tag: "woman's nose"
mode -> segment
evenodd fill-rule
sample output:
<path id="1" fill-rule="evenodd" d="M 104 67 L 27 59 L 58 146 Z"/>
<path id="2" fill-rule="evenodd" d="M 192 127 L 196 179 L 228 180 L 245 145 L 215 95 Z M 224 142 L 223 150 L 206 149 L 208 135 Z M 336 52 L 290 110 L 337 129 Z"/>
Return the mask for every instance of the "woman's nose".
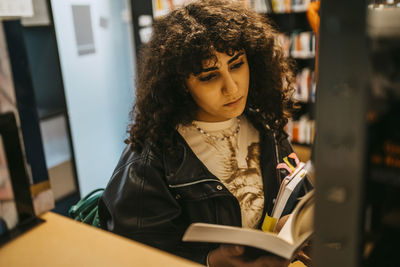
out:
<path id="1" fill-rule="evenodd" d="M 238 91 L 238 87 L 235 81 L 230 73 L 225 75 L 224 76 L 224 82 L 222 90 L 223 88 L 223 93 L 228 94 L 233 94 L 237 92 Z"/>

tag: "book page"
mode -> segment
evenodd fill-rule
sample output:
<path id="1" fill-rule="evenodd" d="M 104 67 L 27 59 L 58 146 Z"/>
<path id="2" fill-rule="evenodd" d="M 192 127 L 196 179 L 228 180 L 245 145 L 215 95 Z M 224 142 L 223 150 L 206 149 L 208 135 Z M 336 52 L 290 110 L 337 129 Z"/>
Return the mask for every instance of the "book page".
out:
<path id="1" fill-rule="evenodd" d="M 296 237 L 300 237 L 313 231 L 313 227 L 314 209 L 313 207 L 314 205 L 310 203 L 309 205 L 305 206 L 305 208 L 301 210 L 300 211 L 298 215 L 294 220 L 293 229 L 293 236 Z"/>
<path id="2" fill-rule="evenodd" d="M 279 233 L 278 236 L 283 239 L 290 243 L 297 245 L 300 241 L 301 244 L 304 240 L 304 239 L 309 237 L 313 231 L 314 205 L 315 198 L 314 197 L 314 191 L 310 191 L 310 192 L 306 194 L 298 204 L 293 212 Z"/>

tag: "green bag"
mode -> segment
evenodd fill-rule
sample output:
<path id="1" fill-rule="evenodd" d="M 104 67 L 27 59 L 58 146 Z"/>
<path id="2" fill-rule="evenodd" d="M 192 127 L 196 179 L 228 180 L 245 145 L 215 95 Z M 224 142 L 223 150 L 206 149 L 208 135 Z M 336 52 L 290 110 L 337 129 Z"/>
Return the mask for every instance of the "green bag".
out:
<path id="1" fill-rule="evenodd" d="M 75 220 L 91 225 L 100 229 L 100 225 L 98 211 L 98 202 L 104 190 L 102 187 L 91 192 L 83 198 L 76 204 L 71 207 L 68 212 L 70 217 Z"/>

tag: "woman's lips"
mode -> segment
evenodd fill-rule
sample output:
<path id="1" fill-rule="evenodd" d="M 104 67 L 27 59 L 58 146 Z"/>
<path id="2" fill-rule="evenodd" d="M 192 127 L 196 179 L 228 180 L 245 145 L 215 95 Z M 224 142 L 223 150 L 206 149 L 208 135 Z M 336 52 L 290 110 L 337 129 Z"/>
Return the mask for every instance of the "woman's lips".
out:
<path id="1" fill-rule="evenodd" d="M 234 106 L 240 103 L 243 98 L 244 97 L 240 97 L 240 98 L 234 101 L 230 102 L 226 104 L 224 104 L 224 106 L 228 106 L 229 107 Z"/>

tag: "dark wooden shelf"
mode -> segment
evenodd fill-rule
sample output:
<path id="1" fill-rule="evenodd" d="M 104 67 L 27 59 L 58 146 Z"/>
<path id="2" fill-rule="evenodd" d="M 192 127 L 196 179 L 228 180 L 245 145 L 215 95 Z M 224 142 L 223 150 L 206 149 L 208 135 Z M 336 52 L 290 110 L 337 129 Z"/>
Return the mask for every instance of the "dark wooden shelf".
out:
<path id="1" fill-rule="evenodd" d="M 306 13 L 305 11 L 303 12 L 279 13 L 266 13 L 265 16 L 271 19 L 279 31 L 283 32 L 284 33 L 290 33 L 296 30 L 307 31 L 312 31 L 307 19 Z"/>

